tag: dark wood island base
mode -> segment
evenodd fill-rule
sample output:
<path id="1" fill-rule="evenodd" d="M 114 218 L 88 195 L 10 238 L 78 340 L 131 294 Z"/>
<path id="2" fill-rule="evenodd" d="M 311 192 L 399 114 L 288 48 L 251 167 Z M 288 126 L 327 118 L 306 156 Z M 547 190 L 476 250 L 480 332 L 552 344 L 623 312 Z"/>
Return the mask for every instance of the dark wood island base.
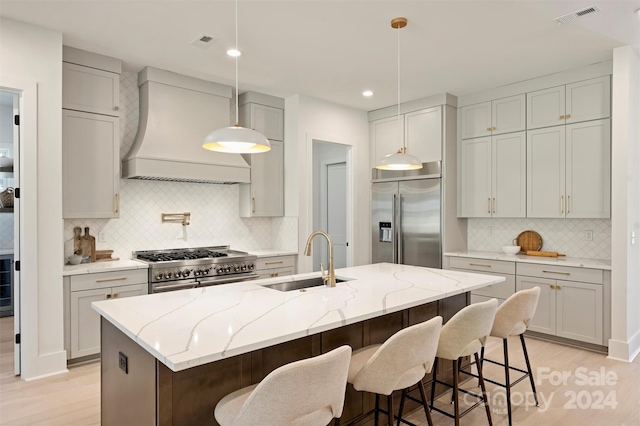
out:
<path id="1" fill-rule="evenodd" d="M 381 343 L 403 328 L 441 315 L 445 322 L 469 303 L 468 292 L 437 301 L 258 350 L 180 371 L 174 372 L 104 318 L 101 319 L 101 421 L 103 426 L 118 425 L 217 425 L 213 415 L 214 408 L 218 401 L 231 392 L 246 386 L 260 382 L 268 373 L 285 364 L 324 353 L 345 344 L 350 345 L 354 350 L 372 344 Z M 374 405 L 373 395 L 356 391 L 348 384 L 342 424 L 372 409 Z M 450 363 L 440 363 L 438 375 L 449 381 L 453 378 Z M 418 405 L 411 401 L 406 401 L 404 413 L 414 410 Z M 445 391 L 444 387 L 435 389 L 438 395 Z M 394 399 L 399 406 L 400 396 Z"/>

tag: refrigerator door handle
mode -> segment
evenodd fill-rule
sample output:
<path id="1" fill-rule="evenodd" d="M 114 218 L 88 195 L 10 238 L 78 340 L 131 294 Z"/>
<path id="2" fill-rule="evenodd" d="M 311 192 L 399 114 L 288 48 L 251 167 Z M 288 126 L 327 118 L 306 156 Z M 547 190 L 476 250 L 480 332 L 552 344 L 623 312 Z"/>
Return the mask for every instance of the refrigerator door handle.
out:
<path id="1" fill-rule="evenodd" d="M 392 237 L 393 263 L 398 263 L 397 242 L 398 238 L 397 231 L 398 229 L 396 221 L 397 219 L 396 214 L 397 194 L 393 194 L 392 209 Z"/>
<path id="2" fill-rule="evenodd" d="M 404 264 L 403 242 L 402 227 L 402 206 L 403 198 L 402 194 L 398 194 L 398 203 L 397 226 L 397 243 L 398 259 L 396 263 L 400 264 Z"/>

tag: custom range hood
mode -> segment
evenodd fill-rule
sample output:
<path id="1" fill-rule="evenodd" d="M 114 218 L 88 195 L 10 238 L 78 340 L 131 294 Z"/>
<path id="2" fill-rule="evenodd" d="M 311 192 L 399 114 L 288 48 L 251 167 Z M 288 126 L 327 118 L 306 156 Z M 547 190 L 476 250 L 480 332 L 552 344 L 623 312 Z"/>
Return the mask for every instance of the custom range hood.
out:
<path id="1" fill-rule="evenodd" d="M 202 148 L 202 141 L 212 130 L 230 125 L 230 101 L 232 94 L 231 87 L 201 80 L 146 66 L 138 75 L 138 81 L 140 96 L 140 112 L 139 125 L 134 144 L 122 163 L 122 178 L 209 183 L 250 183 L 250 167 L 240 154 L 232 154 L 209 151 Z"/>

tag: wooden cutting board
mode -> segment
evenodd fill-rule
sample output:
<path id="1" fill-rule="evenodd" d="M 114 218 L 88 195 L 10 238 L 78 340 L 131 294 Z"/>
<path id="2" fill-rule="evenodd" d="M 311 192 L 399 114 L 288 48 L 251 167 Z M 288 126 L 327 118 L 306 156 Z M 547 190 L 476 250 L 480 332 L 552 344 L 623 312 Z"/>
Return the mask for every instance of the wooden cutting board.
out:
<path id="1" fill-rule="evenodd" d="M 73 254 L 81 255 L 81 244 L 82 238 L 81 236 L 82 230 L 79 226 L 74 228 L 73 247 Z"/>
<path id="2" fill-rule="evenodd" d="M 514 241 L 514 245 L 521 246 L 521 254 L 526 254 L 527 251 L 539 251 L 542 247 L 543 243 L 542 238 L 537 232 L 530 230 L 521 232 Z"/>
<path id="3" fill-rule="evenodd" d="M 89 227 L 85 227 L 85 233 L 82 237 L 80 243 L 80 255 L 85 256 L 90 256 L 92 262 L 96 262 L 96 248 L 95 237 L 91 236 L 89 232 L 90 232 Z"/>

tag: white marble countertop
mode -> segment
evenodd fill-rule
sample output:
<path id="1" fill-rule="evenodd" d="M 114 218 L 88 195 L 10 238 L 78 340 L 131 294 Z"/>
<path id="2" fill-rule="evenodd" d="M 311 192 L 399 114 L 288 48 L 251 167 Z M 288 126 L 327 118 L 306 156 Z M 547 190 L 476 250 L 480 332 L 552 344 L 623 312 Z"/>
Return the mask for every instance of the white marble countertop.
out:
<path id="1" fill-rule="evenodd" d="M 294 251 L 281 250 L 277 249 L 262 249 L 258 250 L 243 250 L 246 251 L 251 255 L 255 255 L 259 258 L 264 257 L 281 256 L 285 256 L 298 255 L 298 252 Z"/>
<path id="2" fill-rule="evenodd" d="M 116 261 L 108 261 L 100 262 L 84 263 L 77 265 L 64 265 L 63 270 L 63 276 L 67 276 L 94 273 L 138 269 L 148 269 L 148 264 L 134 260 L 120 260 Z"/>
<path id="3" fill-rule="evenodd" d="M 319 272 L 141 296 L 91 303 L 95 310 L 173 371 L 178 371 L 292 340 L 434 301 L 504 281 L 505 277 L 382 263 L 335 270 L 337 276 L 352 279 L 333 288 L 323 286 L 308 288 L 305 292 L 297 291 L 282 292 L 262 286 L 272 283 L 319 276 Z"/>
<path id="4" fill-rule="evenodd" d="M 611 270 L 611 260 L 590 259 L 568 257 L 564 256 L 555 258 L 551 257 L 545 257 L 521 255 L 508 255 L 501 252 L 469 251 L 460 251 L 458 252 L 447 252 L 443 254 L 446 256 L 463 257 L 516 262 L 542 264 L 561 266 L 578 267 L 594 269 Z"/>

